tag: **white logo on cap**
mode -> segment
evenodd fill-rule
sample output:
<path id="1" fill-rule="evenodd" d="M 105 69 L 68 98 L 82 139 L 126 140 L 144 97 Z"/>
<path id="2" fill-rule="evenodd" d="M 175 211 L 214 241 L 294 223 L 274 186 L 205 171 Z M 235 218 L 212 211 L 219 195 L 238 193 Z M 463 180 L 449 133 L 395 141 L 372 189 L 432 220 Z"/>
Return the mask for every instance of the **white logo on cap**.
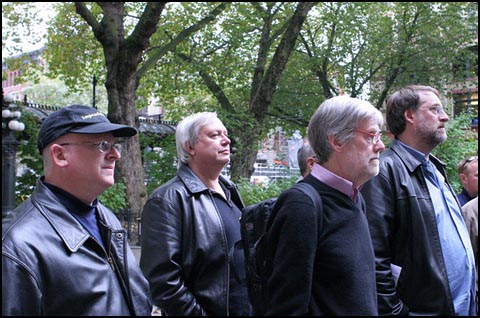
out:
<path id="1" fill-rule="evenodd" d="M 87 115 L 81 116 L 82 119 L 87 119 L 97 116 L 105 116 L 102 113 L 98 112 L 96 113 L 95 113 Z"/>

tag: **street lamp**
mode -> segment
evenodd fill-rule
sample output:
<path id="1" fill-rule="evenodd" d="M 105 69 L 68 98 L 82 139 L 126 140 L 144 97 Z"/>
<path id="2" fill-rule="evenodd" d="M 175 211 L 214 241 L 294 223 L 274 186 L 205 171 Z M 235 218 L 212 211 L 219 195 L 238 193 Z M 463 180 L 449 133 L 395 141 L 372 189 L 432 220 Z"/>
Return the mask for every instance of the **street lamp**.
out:
<path id="1" fill-rule="evenodd" d="M 16 163 L 16 151 L 19 144 L 15 137 L 14 132 L 17 131 L 23 131 L 26 125 L 18 120 L 21 116 L 21 112 L 18 110 L 16 105 L 11 97 L 7 95 L 3 100 L 2 105 L 2 219 L 10 213 L 15 207 L 15 195 L 16 173 L 15 165 Z"/>

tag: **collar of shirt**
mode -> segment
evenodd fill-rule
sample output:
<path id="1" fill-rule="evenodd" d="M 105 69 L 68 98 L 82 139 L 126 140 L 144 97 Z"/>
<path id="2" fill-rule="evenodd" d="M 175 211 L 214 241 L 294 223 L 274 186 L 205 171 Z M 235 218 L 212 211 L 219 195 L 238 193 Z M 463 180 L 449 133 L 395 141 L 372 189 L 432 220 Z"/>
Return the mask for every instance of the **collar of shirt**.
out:
<path id="1" fill-rule="evenodd" d="M 345 194 L 350 197 L 354 201 L 356 201 L 360 188 L 354 188 L 352 182 L 337 175 L 320 165 L 315 163 L 310 174 L 322 182 L 339 191 Z"/>
<path id="2" fill-rule="evenodd" d="M 57 197 L 62 205 L 64 205 L 70 212 L 79 216 L 87 217 L 90 214 L 94 214 L 98 203 L 98 199 L 96 199 L 92 205 L 86 204 L 71 194 L 64 190 L 58 187 L 51 184 L 45 183 L 45 184 Z"/>
<path id="3" fill-rule="evenodd" d="M 426 162 L 424 161 L 429 161 L 429 156 L 411 147 L 397 139 L 397 142 L 404 148 L 416 159 L 421 163 Z"/>

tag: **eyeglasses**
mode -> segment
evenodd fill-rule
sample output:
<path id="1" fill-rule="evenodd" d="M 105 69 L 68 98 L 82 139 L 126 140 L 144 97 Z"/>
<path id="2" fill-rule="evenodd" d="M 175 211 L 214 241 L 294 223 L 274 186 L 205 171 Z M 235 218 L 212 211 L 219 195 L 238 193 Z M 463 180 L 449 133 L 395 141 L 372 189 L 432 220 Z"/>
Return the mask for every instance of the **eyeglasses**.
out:
<path id="1" fill-rule="evenodd" d="M 379 142 L 377 141 L 380 141 L 382 134 L 382 132 L 380 131 L 373 133 L 361 130 L 355 129 L 352 130 L 354 131 L 368 135 L 367 141 L 372 144 L 375 144 Z"/>
<path id="2" fill-rule="evenodd" d="M 473 161 L 478 160 L 478 156 L 473 156 L 471 157 L 470 157 L 466 159 L 465 160 L 461 166 L 460 173 L 463 173 L 464 171 L 464 170 L 469 163 Z"/>
<path id="3" fill-rule="evenodd" d="M 439 112 L 443 112 L 446 113 L 443 107 L 441 106 L 433 106 L 429 107 L 419 107 L 422 108 L 428 108 L 429 110 L 437 115 L 441 113 Z"/>
<path id="4" fill-rule="evenodd" d="M 107 153 L 111 152 L 113 146 L 120 154 L 122 148 L 121 144 L 115 144 L 105 140 L 98 143 L 92 142 L 72 143 L 61 143 L 60 146 L 71 145 L 93 145 L 98 146 L 99 151 L 102 153 Z"/>

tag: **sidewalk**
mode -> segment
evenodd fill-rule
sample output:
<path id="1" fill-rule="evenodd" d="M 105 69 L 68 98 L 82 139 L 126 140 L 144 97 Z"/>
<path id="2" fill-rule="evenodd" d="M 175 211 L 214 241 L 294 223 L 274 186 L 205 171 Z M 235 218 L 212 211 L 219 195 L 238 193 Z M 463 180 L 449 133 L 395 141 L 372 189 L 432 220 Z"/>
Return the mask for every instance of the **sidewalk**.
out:
<path id="1" fill-rule="evenodd" d="M 141 249 L 141 247 L 136 245 L 132 245 L 130 246 L 135 257 L 138 263 L 140 261 Z M 159 308 L 153 305 L 152 316 L 161 316 L 161 313 Z"/>
<path id="2" fill-rule="evenodd" d="M 130 246 L 135 257 L 138 263 L 140 260 L 141 248 L 140 246 L 132 245 Z"/>

